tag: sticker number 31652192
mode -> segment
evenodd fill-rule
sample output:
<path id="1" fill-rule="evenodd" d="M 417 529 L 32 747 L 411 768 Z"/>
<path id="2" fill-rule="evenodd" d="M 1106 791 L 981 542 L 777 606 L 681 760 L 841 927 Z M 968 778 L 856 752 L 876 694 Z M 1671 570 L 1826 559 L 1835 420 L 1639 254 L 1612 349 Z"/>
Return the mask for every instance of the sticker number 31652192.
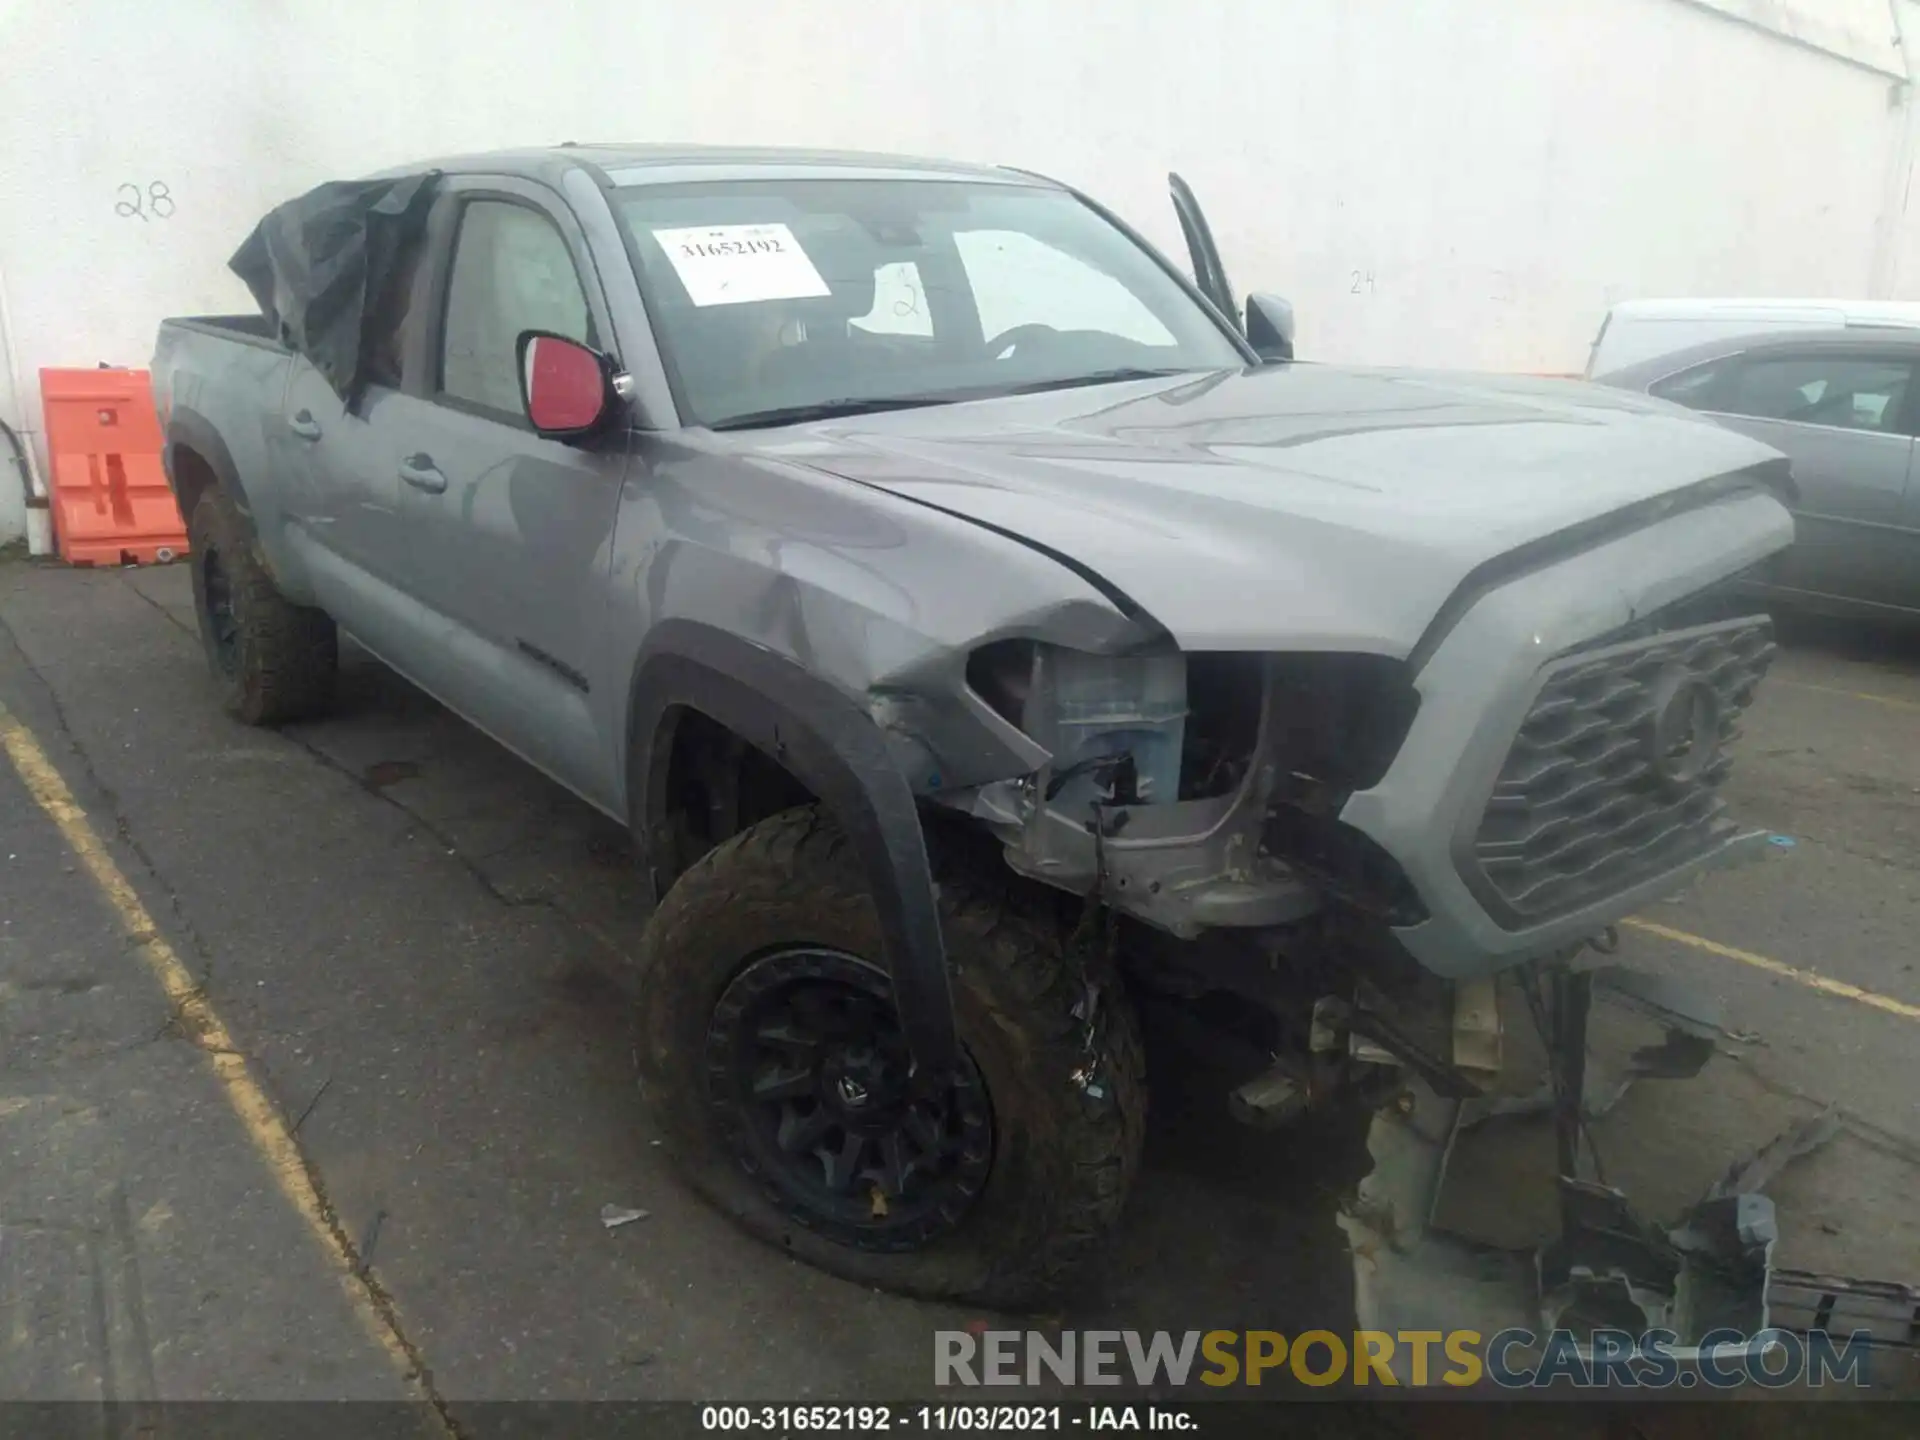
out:
<path id="1" fill-rule="evenodd" d="M 662 229 L 653 231 L 694 305 L 700 307 L 758 301 L 828 296 L 830 290 L 785 223 Z"/>

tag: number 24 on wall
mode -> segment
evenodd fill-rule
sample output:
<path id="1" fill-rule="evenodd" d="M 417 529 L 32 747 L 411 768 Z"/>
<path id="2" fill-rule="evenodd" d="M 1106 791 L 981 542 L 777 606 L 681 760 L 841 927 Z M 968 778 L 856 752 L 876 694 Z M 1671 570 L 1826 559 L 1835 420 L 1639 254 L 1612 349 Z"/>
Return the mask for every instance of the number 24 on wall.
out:
<path id="1" fill-rule="evenodd" d="M 145 222 L 148 218 L 169 219 L 175 212 L 175 204 L 166 181 L 152 181 L 143 188 L 139 184 L 125 183 L 116 188 L 115 214 L 125 218 L 138 218 Z"/>

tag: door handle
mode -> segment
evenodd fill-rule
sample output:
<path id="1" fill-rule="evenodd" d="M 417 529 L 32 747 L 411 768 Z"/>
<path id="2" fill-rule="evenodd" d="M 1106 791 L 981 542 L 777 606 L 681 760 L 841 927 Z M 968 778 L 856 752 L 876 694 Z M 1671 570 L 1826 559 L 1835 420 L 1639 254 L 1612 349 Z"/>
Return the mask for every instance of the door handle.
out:
<path id="1" fill-rule="evenodd" d="M 288 428 L 296 436 L 304 440 L 315 441 L 321 438 L 322 430 L 309 411 L 303 409 L 295 414 L 288 422 Z"/>
<path id="2" fill-rule="evenodd" d="M 399 478 L 407 484 L 424 492 L 437 494 L 446 491 L 448 484 L 447 477 L 435 466 L 431 458 L 424 454 L 415 454 L 402 462 L 399 471 Z"/>

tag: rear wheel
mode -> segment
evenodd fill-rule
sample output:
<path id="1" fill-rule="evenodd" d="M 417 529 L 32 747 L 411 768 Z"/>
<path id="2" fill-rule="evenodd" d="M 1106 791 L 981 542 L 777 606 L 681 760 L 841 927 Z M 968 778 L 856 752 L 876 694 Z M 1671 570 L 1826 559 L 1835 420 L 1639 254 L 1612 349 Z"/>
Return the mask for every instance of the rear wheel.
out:
<path id="1" fill-rule="evenodd" d="M 337 667 L 337 637 L 333 621 L 321 611 L 292 603 L 279 593 L 258 554 L 249 528 L 229 497 L 217 487 L 209 487 L 195 505 L 189 528 L 194 598 L 203 645 L 225 709 L 247 725 L 268 725 L 301 718 L 324 708 L 331 695 Z"/>
<path id="2" fill-rule="evenodd" d="M 1135 1016 L 1117 986 L 1093 989 L 1048 893 L 1037 895 L 993 864 L 938 863 L 939 887 L 964 1063 L 930 1094 L 909 1085 L 909 1058 L 883 967 L 877 919 L 851 846 L 816 808 L 778 814 L 728 841 L 687 870 L 663 900 L 640 947 L 642 1088 L 669 1144 L 696 1187 L 750 1232 L 842 1277 L 904 1293 L 1009 1306 L 1035 1302 L 1060 1290 L 1114 1229 L 1138 1162 L 1146 1101 Z"/>

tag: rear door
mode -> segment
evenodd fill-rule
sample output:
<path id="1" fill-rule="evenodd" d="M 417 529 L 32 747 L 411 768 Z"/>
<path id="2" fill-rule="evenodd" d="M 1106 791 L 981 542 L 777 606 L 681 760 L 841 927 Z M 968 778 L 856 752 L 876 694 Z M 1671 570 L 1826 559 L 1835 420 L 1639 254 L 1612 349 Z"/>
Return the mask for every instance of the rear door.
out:
<path id="1" fill-rule="evenodd" d="M 273 441 L 296 520 L 319 553 L 311 557 L 313 581 L 322 604 L 354 632 L 379 621 L 406 566 L 397 526 L 400 489 L 382 415 L 398 398 L 402 381 L 400 341 L 421 275 L 422 244 L 403 259 L 390 296 L 369 314 L 375 332 L 365 371 L 366 386 L 354 414 L 310 361 L 295 354 Z"/>
<path id="2" fill-rule="evenodd" d="M 1692 405 L 1781 450 L 1789 456 L 1800 497 L 1796 507 L 1797 539 L 1772 578 L 1788 588 L 1874 603 L 1913 604 L 1916 598 L 1915 538 L 1908 501 L 1915 450 L 1915 355 L 1902 347 L 1841 343 L 1768 346 L 1654 385 L 1653 393 Z"/>
<path id="3" fill-rule="evenodd" d="M 472 721 L 595 803 L 611 803 L 589 698 L 605 627 L 612 532 L 630 445 L 625 425 L 574 444 L 539 437 L 523 417 L 515 345 L 522 330 L 546 330 L 604 349 L 611 325 L 584 235 L 558 195 L 542 186 L 513 178 L 467 176 L 448 183 L 429 226 L 437 264 L 404 394 L 380 414 L 400 498 L 395 535 L 406 556 L 404 575 L 416 637 L 393 662 Z"/>

